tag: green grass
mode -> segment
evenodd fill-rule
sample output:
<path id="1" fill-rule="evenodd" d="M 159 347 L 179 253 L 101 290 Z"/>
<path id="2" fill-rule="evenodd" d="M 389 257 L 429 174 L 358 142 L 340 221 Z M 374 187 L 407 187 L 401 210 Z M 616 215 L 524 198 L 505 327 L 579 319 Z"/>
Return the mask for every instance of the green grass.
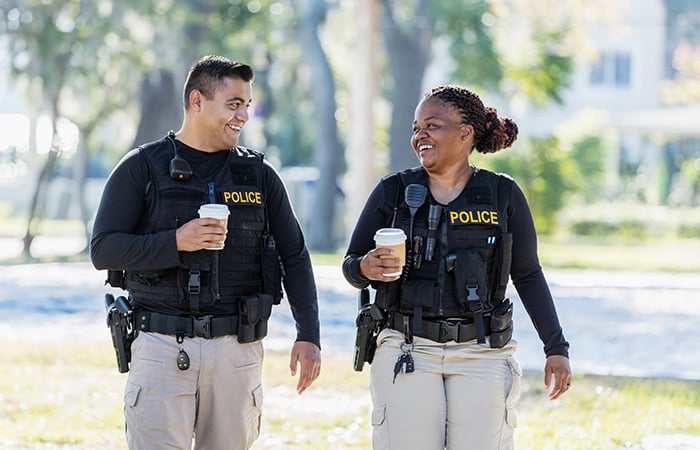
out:
<path id="1" fill-rule="evenodd" d="M 538 250 L 542 266 L 548 269 L 571 269 L 602 270 L 668 272 L 700 272 L 700 239 L 668 239 L 657 241 L 644 241 L 633 243 L 602 239 L 582 239 L 578 238 L 559 239 L 540 237 L 538 241 Z M 345 249 L 341 249 L 334 253 L 312 253 L 313 264 L 341 265 Z"/>
<path id="2" fill-rule="evenodd" d="M 103 340 L 48 342 L 18 338 L 4 339 L 4 368 L 0 383 L 0 448 L 126 449 L 123 433 L 122 394 L 126 376 L 117 372 L 106 328 Z M 523 396 L 518 406 L 517 449 L 587 449 L 610 450 L 633 446 L 646 436 L 665 433 L 682 433 L 700 435 L 700 383 L 690 381 L 575 375 L 571 392 L 555 402 L 547 401 L 540 373 L 526 372 L 523 378 Z M 371 429 L 369 424 L 370 404 L 368 386 L 369 370 L 359 373 L 352 371 L 350 356 L 324 355 L 322 374 L 309 391 L 298 397 L 294 391 L 295 381 L 289 375 L 287 354 L 267 353 L 264 367 L 265 401 L 261 434 L 254 449 L 370 449 Z"/>
<path id="3" fill-rule="evenodd" d="M 602 240 L 567 240 L 539 239 L 539 253 L 542 265 L 546 268 L 573 269 L 612 270 L 664 272 L 700 272 L 700 239 L 645 241 L 630 243 Z"/>

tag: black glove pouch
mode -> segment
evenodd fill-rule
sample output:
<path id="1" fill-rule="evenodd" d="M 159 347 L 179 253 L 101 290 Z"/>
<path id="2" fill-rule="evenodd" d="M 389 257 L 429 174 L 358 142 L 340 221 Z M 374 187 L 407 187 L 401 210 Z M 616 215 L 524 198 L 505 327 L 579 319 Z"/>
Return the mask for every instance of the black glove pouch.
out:
<path id="1" fill-rule="evenodd" d="M 239 343 L 247 343 L 257 341 L 267 336 L 268 328 L 267 324 L 271 314 L 273 302 L 273 296 L 265 294 L 253 294 L 239 299 L 239 324 L 237 337 Z"/>
<path id="2" fill-rule="evenodd" d="M 459 302 L 463 307 L 465 312 L 470 311 L 471 302 L 480 302 L 484 308 L 489 300 L 489 288 L 487 266 L 484 258 L 478 250 L 474 249 L 456 250 L 456 260 L 454 268 L 455 282 L 455 291 Z M 476 288 L 475 292 L 469 292 L 467 286 Z M 469 298 L 470 294 L 476 298 Z"/>
<path id="3" fill-rule="evenodd" d="M 262 237 L 262 260 L 261 264 L 262 274 L 262 292 L 273 297 L 273 304 L 279 304 L 283 296 L 282 287 L 282 279 L 284 275 L 283 265 L 279 253 L 274 236 L 266 232 Z"/>
<path id="4" fill-rule="evenodd" d="M 512 318 L 513 312 L 513 304 L 507 297 L 494 309 L 491 315 L 490 326 L 491 331 L 489 340 L 491 348 L 502 348 L 511 340 L 513 332 L 513 322 Z"/>

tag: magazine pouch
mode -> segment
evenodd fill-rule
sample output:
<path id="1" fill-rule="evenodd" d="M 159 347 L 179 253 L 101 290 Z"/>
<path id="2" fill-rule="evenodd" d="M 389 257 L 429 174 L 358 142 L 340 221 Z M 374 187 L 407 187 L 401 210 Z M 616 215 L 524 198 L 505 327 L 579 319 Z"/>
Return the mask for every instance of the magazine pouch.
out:
<path id="1" fill-rule="evenodd" d="M 513 312 L 513 305 L 509 298 L 505 298 L 492 312 L 490 322 L 490 336 L 489 340 L 491 348 L 502 348 L 511 340 L 513 332 L 513 322 L 512 318 Z"/>
<path id="2" fill-rule="evenodd" d="M 267 323 L 270 317 L 273 303 L 273 296 L 266 294 L 253 294 L 239 298 L 239 313 L 238 342 L 243 343 L 250 343 L 262 339 L 267 335 L 268 329 Z"/>

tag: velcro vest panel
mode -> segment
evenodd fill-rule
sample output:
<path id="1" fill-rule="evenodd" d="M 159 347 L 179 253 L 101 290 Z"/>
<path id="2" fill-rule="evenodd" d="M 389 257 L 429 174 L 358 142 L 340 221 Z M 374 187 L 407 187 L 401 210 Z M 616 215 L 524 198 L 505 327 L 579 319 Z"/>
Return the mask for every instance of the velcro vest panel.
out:
<path id="1" fill-rule="evenodd" d="M 498 278 L 494 263 L 501 240 L 501 233 L 506 229 L 505 212 L 499 210 L 498 192 L 499 180 L 504 177 L 483 169 L 476 171 L 461 194 L 448 205 L 444 206 L 437 229 L 430 229 L 427 219 L 432 196 L 427 197 L 425 204 L 416 211 L 412 227 L 410 211 L 403 198 L 403 192 L 406 186 L 413 183 L 428 185 L 427 175 L 422 168 L 408 170 L 397 174 L 399 181 L 398 209 L 394 226 L 403 229 L 409 239 L 407 246 L 416 262 L 415 251 L 419 254 L 420 267 L 408 267 L 409 275 L 400 289 L 387 289 L 391 298 L 387 308 L 409 313 L 414 312 L 416 307 L 421 307 L 424 317 L 471 317 L 464 303 L 465 286 L 457 287 L 454 267 L 450 271 L 449 260 L 459 255 L 463 269 L 465 263 L 469 273 L 480 279 L 478 291 L 486 311 L 490 310 L 503 299 L 502 292 L 496 289 Z M 426 261 L 423 256 L 430 237 L 434 243 L 434 256 L 432 261 Z M 412 229 L 413 239 L 409 238 Z"/>
<path id="2" fill-rule="evenodd" d="M 140 152 L 148 163 L 150 174 L 148 198 L 148 213 L 137 231 L 141 234 L 154 233 L 175 229 L 197 217 L 199 207 L 205 203 L 219 203 L 229 205 L 228 230 L 224 248 L 216 251 L 204 250 L 193 252 L 179 252 L 181 263 L 179 267 L 163 271 L 147 272 L 127 272 L 125 278 L 126 286 L 133 298 L 138 302 L 139 298 L 169 302 L 185 302 L 190 301 L 192 272 L 199 272 L 198 304 L 203 306 L 210 305 L 217 301 L 224 303 L 235 302 L 241 296 L 259 292 L 261 285 L 261 237 L 265 226 L 262 154 L 244 148 L 230 149 L 226 162 L 216 176 L 213 182 L 204 182 L 195 176 L 186 181 L 172 179 L 169 174 L 169 162 L 173 155 L 172 145 L 167 139 L 142 147 Z"/>

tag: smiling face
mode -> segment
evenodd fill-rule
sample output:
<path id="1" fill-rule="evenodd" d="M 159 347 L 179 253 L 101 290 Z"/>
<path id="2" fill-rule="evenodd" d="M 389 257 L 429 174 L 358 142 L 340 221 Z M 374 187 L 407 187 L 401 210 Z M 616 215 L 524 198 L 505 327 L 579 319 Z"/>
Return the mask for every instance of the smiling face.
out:
<path id="1" fill-rule="evenodd" d="M 243 127 L 249 119 L 248 109 L 252 100 L 252 82 L 226 76 L 213 94 L 208 100 L 200 90 L 193 90 L 190 94 L 190 111 L 196 115 L 197 132 L 200 150 L 213 152 L 236 147 Z"/>
<path id="2" fill-rule="evenodd" d="M 456 164 L 463 165 L 468 163 L 469 153 L 472 147 L 473 131 L 471 125 L 462 124 L 462 118 L 457 110 L 436 97 L 428 97 L 420 102 L 415 111 L 411 144 L 422 166 L 429 171 L 440 171 L 451 167 Z"/>

